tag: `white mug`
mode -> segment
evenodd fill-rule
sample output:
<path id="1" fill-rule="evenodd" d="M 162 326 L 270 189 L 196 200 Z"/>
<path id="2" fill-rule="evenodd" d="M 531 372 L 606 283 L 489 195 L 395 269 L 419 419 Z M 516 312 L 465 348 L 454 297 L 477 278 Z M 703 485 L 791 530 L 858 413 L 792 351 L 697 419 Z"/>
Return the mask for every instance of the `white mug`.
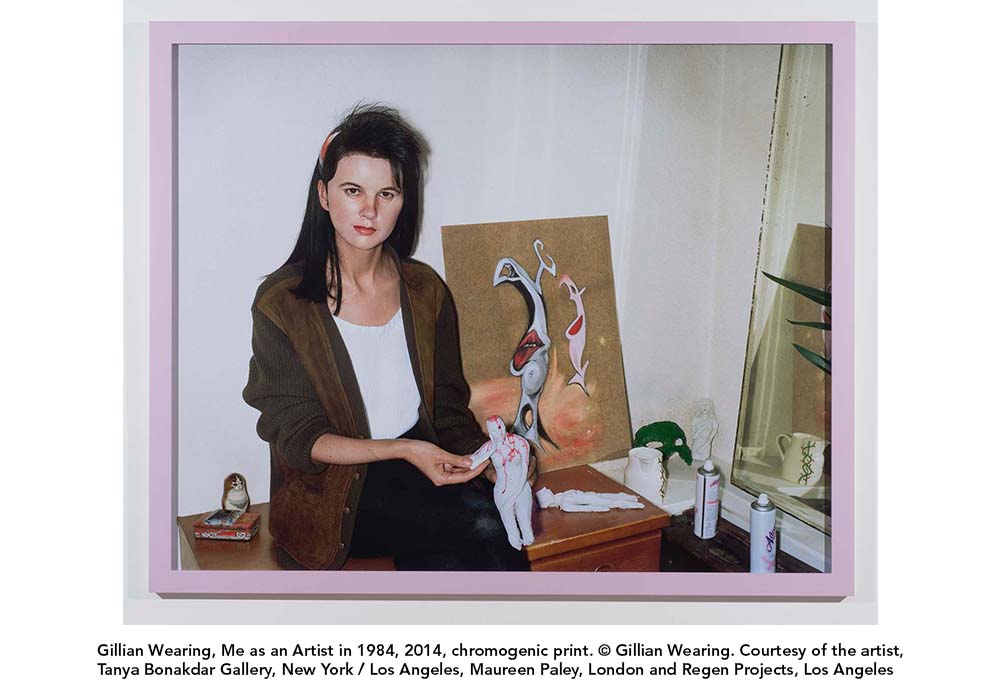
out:
<path id="1" fill-rule="evenodd" d="M 825 460 L 824 451 L 828 441 L 810 434 L 796 432 L 791 434 L 780 434 L 775 438 L 778 452 L 782 459 L 781 474 L 782 479 L 797 485 L 812 486 L 818 482 L 822 475 Z M 784 446 L 783 441 L 788 441 Z"/>

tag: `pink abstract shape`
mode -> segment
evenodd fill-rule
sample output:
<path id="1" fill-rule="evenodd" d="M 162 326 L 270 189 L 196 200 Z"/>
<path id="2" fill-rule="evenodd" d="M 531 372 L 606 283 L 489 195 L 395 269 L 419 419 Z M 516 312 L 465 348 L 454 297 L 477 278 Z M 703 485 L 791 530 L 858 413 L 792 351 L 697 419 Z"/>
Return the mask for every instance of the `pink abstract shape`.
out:
<path id="1" fill-rule="evenodd" d="M 569 299 L 575 303 L 577 314 L 575 319 L 567 328 L 564 334 L 569 343 L 569 356 L 576 374 L 569 380 L 568 384 L 578 384 L 589 397 L 589 392 L 585 384 L 585 374 L 589 366 L 589 360 L 581 364 L 582 358 L 586 343 L 586 316 L 582 299 L 582 295 L 586 288 L 579 289 L 570 277 L 564 274 L 559 281 L 559 286 L 566 286 L 569 292 Z"/>

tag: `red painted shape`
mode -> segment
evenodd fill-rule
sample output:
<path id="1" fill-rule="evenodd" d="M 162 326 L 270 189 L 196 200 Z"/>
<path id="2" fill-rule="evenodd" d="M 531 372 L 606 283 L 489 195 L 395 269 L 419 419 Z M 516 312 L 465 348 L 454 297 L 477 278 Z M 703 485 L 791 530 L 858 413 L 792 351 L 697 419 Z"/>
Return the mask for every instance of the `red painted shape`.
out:
<path id="1" fill-rule="evenodd" d="M 512 364 L 515 370 L 520 370 L 541 345 L 541 341 L 536 331 L 532 330 L 526 334 L 519 344 L 515 351 Z"/>
<path id="2" fill-rule="evenodd" d="M 576 335 L 580 330 L 582 326 L 583 322 L 583 315 L 580 315 L 572 325 L 567 331 L 567 335 Z"/>

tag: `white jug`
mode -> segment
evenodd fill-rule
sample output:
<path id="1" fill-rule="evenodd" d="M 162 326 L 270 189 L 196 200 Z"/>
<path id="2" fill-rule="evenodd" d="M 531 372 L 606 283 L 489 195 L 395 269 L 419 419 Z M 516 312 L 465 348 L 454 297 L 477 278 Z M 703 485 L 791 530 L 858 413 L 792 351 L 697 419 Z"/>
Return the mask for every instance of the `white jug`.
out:
<path id="1" fill-rule="evenodd" d="M 625 485 L 629 488 L 651 501 L 659 504 L 663 504 L 664 477 L 662 467 L 662 454 L 659 450 L 648 447 L 638 447 L 628 450 L 628 461 L 625 471 Z"/>
<path id="2" fill-rule="evenodd" d="M 783 479 L 797 485 L 812 486 L 816 484 L 822 476 L 825 458 L 824 451 L 829 442 L 819 437 L 809 434 L 796 432 L 791 435 L 781 434 L 776 437 L 776 445 L 782 461 L 781 474 Z"/>

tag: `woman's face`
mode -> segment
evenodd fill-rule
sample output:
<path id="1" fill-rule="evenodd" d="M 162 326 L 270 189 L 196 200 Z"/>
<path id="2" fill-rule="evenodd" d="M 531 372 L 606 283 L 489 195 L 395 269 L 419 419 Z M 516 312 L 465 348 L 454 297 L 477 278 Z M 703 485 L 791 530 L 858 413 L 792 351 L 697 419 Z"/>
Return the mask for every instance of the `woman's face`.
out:
<path id="1" fill-rule="evenodd" d="M 321 205 L 328 212 L 336 234 L 338 246 L 367 251 L 375 249 L 383 243 L 393 231 L 403 203 L 403 195 L 394 178 L 389 160 L 354 154 L 345 156 L 339 161 L 335 174 L 325 185 L 321 182 L 317 183 Z"/>

